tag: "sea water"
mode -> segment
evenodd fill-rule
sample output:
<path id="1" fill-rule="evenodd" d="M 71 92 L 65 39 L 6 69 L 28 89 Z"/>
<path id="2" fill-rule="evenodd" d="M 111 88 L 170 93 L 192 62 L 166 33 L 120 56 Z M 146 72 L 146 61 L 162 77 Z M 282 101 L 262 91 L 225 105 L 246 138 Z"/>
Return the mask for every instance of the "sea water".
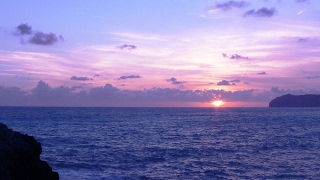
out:
<path id="1" fill-rule="evenodd" d="M 128 180 L 193 179 L 320 179 L 320 108 L 314 108 L 61 108 L 17 107 L 0 107 L 0 122 L 17 131 L 34 136 L 42 145 L 41 159 L 47 161 L 52 168 L 60 174 L 60 180 L 76 179 L 100 180 L 104 179 L 119 180 L 124 179 Z"/>

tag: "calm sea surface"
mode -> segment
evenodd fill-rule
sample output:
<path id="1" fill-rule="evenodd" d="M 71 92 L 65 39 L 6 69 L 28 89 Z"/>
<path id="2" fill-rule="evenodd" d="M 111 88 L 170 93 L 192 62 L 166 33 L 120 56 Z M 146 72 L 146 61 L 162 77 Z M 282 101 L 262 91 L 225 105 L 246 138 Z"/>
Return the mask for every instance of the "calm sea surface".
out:
<path id="1" fill-rule="evenodd" d="M 0 107 L 0 122 L 17 131 L 34 136 L 42 145 L 43 150 L 41 158 L 49 163 L 53 170 L 59 172 L 61 179 L 86 179 L 90 180 L 101 179 L 121 180 L 178 179 L 320 179 L 320 108 L 62 108 Z"/>

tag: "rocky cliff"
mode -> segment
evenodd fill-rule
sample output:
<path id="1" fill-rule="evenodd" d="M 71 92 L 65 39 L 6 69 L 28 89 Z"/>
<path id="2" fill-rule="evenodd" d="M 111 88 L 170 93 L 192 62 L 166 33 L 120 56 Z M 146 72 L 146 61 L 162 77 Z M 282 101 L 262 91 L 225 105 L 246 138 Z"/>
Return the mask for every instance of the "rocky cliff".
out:
<path id="1" fill-rule="evenodd" d="M 57 172 L 53 172 L 50 166 L 44 161 L 40 160 L 40 155 L 42 151 L 41 144 L 35 140 L 35 138 L 31 136 L 22 134 L 18 132 L 8 129 L 6 125 L 0 123 L 0 179 L 3 180 L 59 180 L 59 176 Z"/>
<path id="2" fill-rule="evenodd" d="M 269 107 L 320 107 L 320 95 L 295 95 L 287 94 L 276 98 L 269 103 Z"/>

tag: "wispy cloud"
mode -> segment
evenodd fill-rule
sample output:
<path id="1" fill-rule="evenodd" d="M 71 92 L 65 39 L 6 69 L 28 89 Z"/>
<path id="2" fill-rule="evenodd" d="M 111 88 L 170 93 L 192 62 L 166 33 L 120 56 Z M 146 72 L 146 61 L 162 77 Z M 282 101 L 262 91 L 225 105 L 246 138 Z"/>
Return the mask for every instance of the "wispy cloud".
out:
<path id="1" fill-rule="evenodd" d="M 300 11 L 296 14 L 298 15 L 302 14 L 305 10 L 306 12 L 306 9 L 304 9 Z"/>
<path id="2" fill-rule="evenodd" d="M 143 41 L 168 41 L 165 39 L 166 38 L 159 35 L 150 34 L 146 34 L 130 32 L 108 32 L 106 33 L 111 34 L 117 36 L 123 41 L 128 41 L 128 39 L 136 41 L 136 40 Z"/>
<path id="3" fill-rule="evenodd" d="M 320 76 L 319 75 L 315 75 L 313 76 L 308 76 L 305 78 L 310 79 L 320 79 Z"/>
<path id="4" fill-rule="evenodd" d="M 69 79 L 71 80 L 82 81 L 94 80 L 91 78 L 85 77 L 81 77 L 73 76 Z"/>
<path id="5" fill-rule="evenodd" d="M 304 38 L 299 38 L 298 41 L 299 43 L 303 43 L 308 41 L 308 39 Z"/>
<path id="6" fill-rule="evenodd" d="M 249 16 L 256 17 L 270 17 L 274 16 L 277 12 L 276 8 L 274 7 L 272 7 L 269 9 L 265 7 L 262 8 L 257 10 L 255 10 L 253 9 L 246 12 L 246 14 L 245 12 L 243 16 L 246 17 L 251 17 Z"/>
<path id="7" fill-rule="evenodd" d="M 261 72 L 257 73 L 257 75 L 266 75 L 268 73 L 264 72 Z"/>
<path id="8" fill-rule="evenodd" d="M 118 48 L 124 50 L 122 49 L 132 50 L 138 48 L 134 45 L 130 45 L 124 44 L 125 45 L 118 46 Z"/>
<path id="9" fill-rule="evenodd" d="M 240 59 L 249 59 L 249 58 L 238 54 L 234 54 L 228 55 L 224 53 L 222 53 L 222 56 L 226 58 L 239 60 Z"/>
<path id="10" fill-rule="evenodd" d="M 219 10 L 226 11 L 230 10 L 234 8 L 242 8 L 247 6 L 251 3 L 243 1 L 242 1 L 227 1 L 229 2 L 222 3 L 218 3 L 214 6 L 210 7 L 208 12 L 213 12 Z"/>
<path id="11" fill-rule="evenodd" d="M 171 78 L 166 80 L 167 82 L 171 82 L 171 84 L 177 84 L 175 85 L 187 83 L 186 81 L 179 81 L 175 78 L 173 77 Z"/>
<path id="12" fill-rule="evenodd" d="M 233 80 L 229 81 L 230 82 L 237 83 L 242 82 L 238 79 Z"/>
<path id="13" fill-rule="evenodd" d="M 310 1 L 308 0 L 295 0 L 295 2 L 301 3 L 305 3 Z"/>
<path id="14" fill-rule="evenodd" d="M 222 86 L 224 86 L 235 85 L 235 83 L 230 83 L 230 82 L 226 80 L 223 80 L 219 82 L 218 81 L 217 85 Z"/>
<path id="15" fill-rule="evenodd" d="M 128 76 L 122 76 L 117 79 L 118 80 L 132 79 L 142 78 L 140 77 L 142 76 L 136 75 L 130 75 Z"/>

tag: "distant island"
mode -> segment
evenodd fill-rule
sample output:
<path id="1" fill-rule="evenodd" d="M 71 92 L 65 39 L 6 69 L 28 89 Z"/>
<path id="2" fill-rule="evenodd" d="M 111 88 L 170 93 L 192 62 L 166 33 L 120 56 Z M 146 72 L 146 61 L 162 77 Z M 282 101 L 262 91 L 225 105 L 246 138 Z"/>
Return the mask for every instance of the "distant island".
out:
<path id="1" fill-rule="evenodd" d="M 304 95 L 294 95 L 288 94 L 276 98 L 272 100 L 269 104 L 269 107 L 320 107 L 320 95 L 314 95 L 310 94 Z"/>

